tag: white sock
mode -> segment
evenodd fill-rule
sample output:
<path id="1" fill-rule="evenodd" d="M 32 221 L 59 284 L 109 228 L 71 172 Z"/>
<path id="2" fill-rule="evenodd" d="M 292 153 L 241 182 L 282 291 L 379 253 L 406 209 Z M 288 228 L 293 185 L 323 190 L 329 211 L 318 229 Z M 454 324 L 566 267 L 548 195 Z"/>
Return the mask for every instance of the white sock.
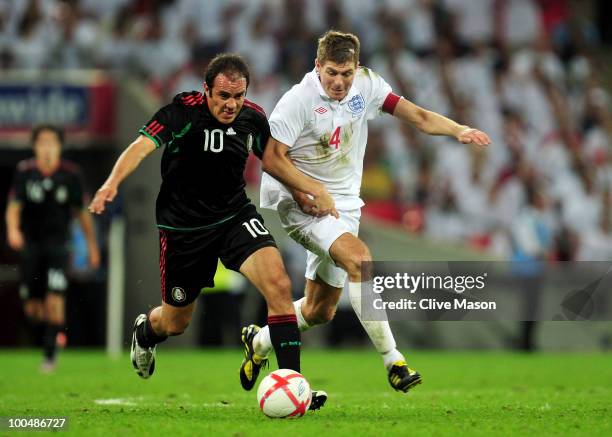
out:
<path id="1" fill-rule="evenodd" d="M 302 303 L 306 301 L 306 297 L 302 297 L 302 298 L 298 300 L 293 303 L 295 311 L 298 324 L 298 327 L 301 332 L 303 332 L 311 328 L 311 325 L 308 324 L 304 318 L 301 309 Z"/>
<path id="2" fill-rule="evenodd" d="M 365 321 L 361 319 L 361 303 L 362 299 L 361 290 L 362 283 L 358 282 L 349 282 L 349 297 L 354 310 L 361 323 L 376 349 L 382 356 L 385 367 L 389 368 L 396 361 L 403 359 L 402 355 L 396 348 L 396 343 L 390 328 L 388 320 L 378 321 Z"/>
<path id="3" fill-rule="evenodd" d="M 268 356 L 273 346 L 272 345 L 269 329 L 267 325 L 266 325 L 257 333 L 253 340 L 253 346 L 255 353 L 259 356 L 264 358 Z"/>
<path id="4" fill-rule="evenodd" d="M 273 348 L 269 331 L 269 327 L 266 325 L 257 333 L 253 340 L 253 346 L 256 354 L 261 357 L 267 357 Z M 301 311 L 301 305 L 307 298 L 303 297 L 293 303 L 297 319 L 298 327 L 301 332 L 305 331 L 311 327 L 305 320 Z"/>
<path id="5" fill-rule="evenodd" d="M 386 353 L 383 353 L 382 356 L 384 364 L 388 371 L 391 368 L 395 362 L 400 361 L 404 361 L 405 363 L 405 359 L 403 355 L 396 349 L 394 349 Z"/>

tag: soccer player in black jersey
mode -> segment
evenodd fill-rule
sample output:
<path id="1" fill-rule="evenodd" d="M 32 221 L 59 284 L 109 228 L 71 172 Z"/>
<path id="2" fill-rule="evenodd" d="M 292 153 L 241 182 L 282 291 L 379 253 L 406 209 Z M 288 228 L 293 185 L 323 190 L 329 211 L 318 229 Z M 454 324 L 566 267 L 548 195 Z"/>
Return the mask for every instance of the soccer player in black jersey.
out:
<path id="1" fill-rule="evenodd" d="M 22 279 L 21 295 L 24 300 L 24 311 L 31 322 L 45 324 L 43 340 L 45 358 L 41 367 L 42 372 L 50 372 L 55 368 L 57 345 L 65 345 L 64 322 L 65 292 L 67 288 L 66 272 L 69 252 L 70 225 L 74 216 L 78 217 L 87 241 L 90 266 L 98 268 L 100 258 L 91 216 L 84 206 L 84 193 L 79 170 L 75 164 L 61 159 L 61 150 L 63 139 L 63 131 L 52 125 L 40 125 L 32 131 L 32 141 L 35 157 L 19 163 L 14 177 L 6 213 L 8 246 L 22 253 L 21 275 Z"/>
<path id="2" fill-rule="evenodd" d="M 160 241 L 161 305 L 136 318 L 132 341 L 132 363 L 139 376 L 147 379 L 154 371 L 156 345 L 170 336 L 183 334 L 191 319 L 197 297 L 203 287 L 212 287 L 218 258 L 227 267 L 243 274 L 262 293 L 267 303 L 271 337 L 279 367 L 300 371 L 300 336 L 291 297 L 290 282 L 274 240 L 264 225 L 263 219 L 246 195 L 243 173 L 250 151 L 260 158 L 270 135 L 270 129 L 264 111 L 245 98 L 249 81 L 249 71 L 244 61 L 238 55 L 222 54 L 212 59 L 205 73 L 204 95 L 198 92 L 181 93 L 168 105 L 160 109 L 140 131 L 140 135 L 120 156 L 107 180 L 98 191 L 90 206 L 91 212 L 103 213 L 105 203 L 114 200 L 119 185 L 139 164 L 146 156 L 158 148 L 164 147 L 161 167 L 162 183 L 156 205 L 156 215 Z M 240 370 L 243 384 L 253 386 L 261 365 Z M 332 199 L 325 191 L 315 197 L 323 209 Z M 320 407 L 326 398 L 314 396 L 311 408 Z"/>

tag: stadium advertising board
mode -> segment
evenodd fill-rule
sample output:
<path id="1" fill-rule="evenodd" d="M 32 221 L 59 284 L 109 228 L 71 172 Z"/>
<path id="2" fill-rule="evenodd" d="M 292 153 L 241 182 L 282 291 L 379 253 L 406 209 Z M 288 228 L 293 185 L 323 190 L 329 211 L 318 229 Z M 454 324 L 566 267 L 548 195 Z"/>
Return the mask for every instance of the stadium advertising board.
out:
<path id="1" fill-rule="evenodd" d="M 108 139 L 112 136 L 115 126 L 115 88 L 113 82 L 105 78 L 94 77 L 76 82 L 67 79 L 49 80 L 38 79 L 32 80 L 5 80 L 0 83 L 0 141 L 20 147 L 27 143 L 31 127 L 39 123 L 52 123 L 64 127 L 75 142 Z"/>

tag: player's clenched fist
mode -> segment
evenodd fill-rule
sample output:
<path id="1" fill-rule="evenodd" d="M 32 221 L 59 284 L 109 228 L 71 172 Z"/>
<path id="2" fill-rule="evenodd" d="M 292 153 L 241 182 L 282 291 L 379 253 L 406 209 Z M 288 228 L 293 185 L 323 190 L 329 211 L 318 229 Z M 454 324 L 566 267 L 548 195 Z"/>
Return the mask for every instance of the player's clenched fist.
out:
<path id="1" fill-rule="evenodd" d="M 110 202 L 116 197 L 117 193 L 117 188 L 113 186 L 105 184 L 97 191 L 92 201 L 89 206 L 89 212 L 96 214 L 101 214 L 105 210 L 105 206 L 106 202 Z"/>
<path id="2" fill-rule="evenodd" d="M 320 216 L 323 216 L 329 214 L 335 217 L 335 218 L 339 218 L 339 214 L 336 209 L 334 200 L 327 190 L 323 187 L 321 191 L 315 194 L 313 200 L 315 208 L 319 212 Z"/>

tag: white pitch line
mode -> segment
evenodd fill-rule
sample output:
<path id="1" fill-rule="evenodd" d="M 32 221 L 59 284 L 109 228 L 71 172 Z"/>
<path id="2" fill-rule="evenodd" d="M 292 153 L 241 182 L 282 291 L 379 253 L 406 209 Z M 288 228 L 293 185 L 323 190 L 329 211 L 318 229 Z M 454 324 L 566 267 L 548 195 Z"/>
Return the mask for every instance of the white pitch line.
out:
<path id="1" fill-rule="evenodd" d="M 99 405 L 113 405 L 130 406 L 134 406 L 138 404 L 132 399 L 130 398 L 111 398 L 109 399 L 98 399 L 94 400 L 95 403 Z"/>
<path id="2" fill-rule="evenodd" d="M 129 406 L 135 406 L 142 403 L 143 399 L 141 398 L 111 398 L 107 399 L 97 399 L 93 402 L 98 405 L 106 405 Z M 222 402 L 204 403 L 199 404 L 197 403 L 187 402 L 189 403 L 181 403 L 181 406 L 192 408 L 202 407 L 209 408 L 230 408 L 234 406 L 233 404 L 227 404 Z"/>

